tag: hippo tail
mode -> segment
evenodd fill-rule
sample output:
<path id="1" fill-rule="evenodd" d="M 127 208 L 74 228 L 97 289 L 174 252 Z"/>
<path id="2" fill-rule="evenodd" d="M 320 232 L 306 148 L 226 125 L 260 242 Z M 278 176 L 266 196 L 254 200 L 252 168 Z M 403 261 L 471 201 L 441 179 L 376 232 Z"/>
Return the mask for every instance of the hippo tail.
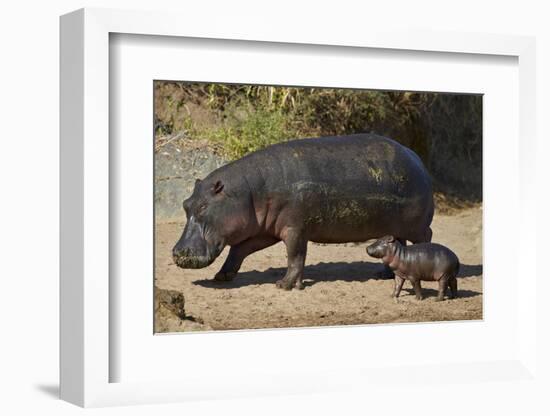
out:
<path id="1" fill-rule="evenodd" d="M 422 240 L 420 241 L 425 242 L 431 242 L 432 240 L 433 232 L 430 226 L 432 222 L 434 215 L 435 207 L 433 199 L 433 195 L 430 201 L 430 205 L 428 209 L 425 223 L 426 225 L 424 231 L 424 235 Z"/>
<path id="2" fill-rule="evenodd" d="M 433 197 L 433 193 L 430 199 L 430 206 L 428 212 L 427 218 L 427 222 L 428 228 L 431 224 L 435 213 L 435 205 Z"/>
<path id="3" fill-rule="evenodd" d="M 459 260 L 457 256 L 456 258 L 456 262 L 454 272 L 454 277 L 457 277 L 459 273 L 461 265 Z"/>

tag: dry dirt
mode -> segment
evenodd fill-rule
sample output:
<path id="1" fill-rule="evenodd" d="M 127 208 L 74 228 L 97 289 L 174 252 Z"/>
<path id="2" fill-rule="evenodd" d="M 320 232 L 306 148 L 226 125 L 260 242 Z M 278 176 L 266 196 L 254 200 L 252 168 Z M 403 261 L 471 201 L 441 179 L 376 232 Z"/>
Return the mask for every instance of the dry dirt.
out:
<path id="1" fill-rule="evenodd" d="M 181 270 L 172 262 L 171 249 L 181 234 L 184 224 L 171 222 L 156 223 L 156 295 L 161 299 L 182 293 L 185 299 L 185 319 L 178 318 L 168 302 L 158 302 L 155 311 L 155 332 L 168 332 L 335 325 L 404 322 L 460 320 L 482 319 L 482 208 L 478 206 L 465 209 L 450 215 L 437 214 L 432 224 L 433 241 L 446 245 L 456 252 L 461 262 L 458 283 L 459 295 L 457 299 L 435 302 L 437 282 L 422 282 L 424 300 L 416 301 L 410 283 L 406 282 L 398 302 L 392 299 L 393 280 L 376 278 L 381 268 L 379 261 L 368 256 L 365 251 L 366 244 L 320 245 L 309 243 L 305 273 L 305 290 L 283 291 L 275 287 L 275 282 L 284 275 L 286 268 L 286 252 L 282 243 L 256 253 L 246 259 L 239 274 L 232 282 L 218 283 L 211 280 L 221 266 L 228 252 L 228 247 L 213 264 L 205 269 L 193 270 Z"/>

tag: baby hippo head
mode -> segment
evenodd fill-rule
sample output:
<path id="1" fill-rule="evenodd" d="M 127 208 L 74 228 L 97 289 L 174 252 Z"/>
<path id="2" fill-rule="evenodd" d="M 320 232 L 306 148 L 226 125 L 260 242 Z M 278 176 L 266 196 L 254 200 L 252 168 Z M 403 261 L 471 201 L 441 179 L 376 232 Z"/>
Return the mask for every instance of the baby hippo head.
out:
<path id="1" fill-rule="evenodd" d="M 395 237 L 390 235 L 387 235 L 377 240 L 372 244 L 367 247 L 367 253 L 371 256 L 377 258 L 381 258 L 390 253 L 395 249 L 396 242 Z"/>

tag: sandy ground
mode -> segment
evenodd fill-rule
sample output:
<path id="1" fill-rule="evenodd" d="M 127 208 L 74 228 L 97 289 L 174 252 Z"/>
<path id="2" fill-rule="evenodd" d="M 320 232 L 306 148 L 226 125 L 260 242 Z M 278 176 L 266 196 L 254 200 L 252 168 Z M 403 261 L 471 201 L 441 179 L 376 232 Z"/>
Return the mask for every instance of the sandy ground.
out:
<path id="1" fill-rule="evenodd" d="M 171 222 L 156 224 L 156 292 L 159 298 L 182 299 L 169 296 L 180 292 L 185 298 L 185 319 L 178 318 L 176 313 L 180 305 L 170 306 L 170 301 L 159 302 L 155 311 L 155 332 L 166 332 L 286 327 L 380 323 L 482 319 L 482 208 L 467 208 L 452 215 L 436 215 L 432 224 L 434 234 L 433 241 L 446 245 L 456 252 L 462 264 L 458 280 L 459 298 L 435 303 L 437 283 L 422 281 L 424 300 L 416 301 L 410 283 L 406 282 L 398 302 L 392 299 L 393 280 L 376 278 L 382 264 L 365 253 L 366 244 L 320 245 L 309 243 L 305 273 L 305 290 L 286 291 L 275 288 L 275 282 L 284 275 L 286 268 L 286 251 L 282 243 L 256 253 L 246 259 L 239 274 L 232 282 L 222 283 L 213 282 L 212 278 L 221 266 L 228 252 L 228 247 L 213 264 L 205 269 L 193 270 L 179 269 L 171 260 L 171 249 L 181 234 L 183 224 Z"/>

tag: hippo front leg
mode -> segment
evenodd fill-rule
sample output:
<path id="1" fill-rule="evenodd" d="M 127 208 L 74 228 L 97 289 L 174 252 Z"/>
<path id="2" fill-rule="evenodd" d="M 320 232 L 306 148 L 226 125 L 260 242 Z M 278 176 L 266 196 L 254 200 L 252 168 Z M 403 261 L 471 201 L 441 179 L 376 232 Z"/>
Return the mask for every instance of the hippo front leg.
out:
<path id="1" fill-rule="evenodd" d="M 228 255 L 220 271 L 215 275 L 214 279 L 219 282 L 230 281 L 236 276 L 245 258 L 251 254 L 275 244 L 281 240 L 279 240 L 270 236 L 263 236 L 259 237 L 253 237 L 231 247 Z"/>
<path id="2" fill-rule="evenodd" d="M 291 290 L 294 286 L 298 289 L 303 289 L 304 287 L 302 281 L 303 274 L 307 249 L 307 239 L 304 238 L 303 234 L 295 230 L 289 230 L 283 240 L 287 248 L 288 266 L 286 274 L 284 278 L 276 282 L 276 287 L 287 290 Z"/>
<path id="3" fill-rule="evenodd" d="M 394 287 L 393 298 L 397 299 L 399 296 L 402 289 L 403 285 L 405 281 L 406 280 L 404 276 L 398 275 L 398 273 L 396 273 L 395 276 L 395 283 Z"/>
<path id="4" fill-rule="evenodd" d="M 410 276 L 411 283 L 413 284 L 413 288 L 415 293 L 415 296 L 417 300 L 421 300 L 423 299 L 422 292 L 421 284 L 419 279 L 413 277 L 411 278 Z"/>

